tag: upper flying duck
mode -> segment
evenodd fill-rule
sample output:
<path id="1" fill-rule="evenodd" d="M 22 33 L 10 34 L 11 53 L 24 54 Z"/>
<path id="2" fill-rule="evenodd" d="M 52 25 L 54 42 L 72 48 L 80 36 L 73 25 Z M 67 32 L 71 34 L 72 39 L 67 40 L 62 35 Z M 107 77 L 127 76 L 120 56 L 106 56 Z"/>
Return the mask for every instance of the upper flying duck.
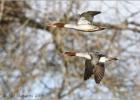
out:
<path id="1" fill-rule="evenodd" d="M 94 24 L 93 21 L 93 17 L 96 15 L 102 13 L 99 11 L 89 11 L 85 12 L 81 14 L 80 13 L 80 17 L 77 23 L 78 24 L 69 24 L 59 23 L 55 23 L 47 26 L 51 27 L 66 28 L 68 28 L 82 31 L 87 32 L 92 32 L 101 30 L 105 29 L 105 27 L 94 25 L 92 24 Z"/>
<path id="2" fill-rule="evenodd" d="M 104 66 L 105 62 L 111 61 L 118 60 L 117 58 L 113 57 L 108 57 L 105 55 L 98 52 L 85 53 L 77 52 L 65 52 L 64 54 L 68 55 L 69 56 L 73 56 L 82 57 L 86 59 L 85 62 L 85 67 L 84 76 L 84 80 L 85 80 L 89 79 L 93 74 L 94 76 L 95 81 L 98 85 L 102 79 L 103 79 L 105 71 L 105 67 Z"/>

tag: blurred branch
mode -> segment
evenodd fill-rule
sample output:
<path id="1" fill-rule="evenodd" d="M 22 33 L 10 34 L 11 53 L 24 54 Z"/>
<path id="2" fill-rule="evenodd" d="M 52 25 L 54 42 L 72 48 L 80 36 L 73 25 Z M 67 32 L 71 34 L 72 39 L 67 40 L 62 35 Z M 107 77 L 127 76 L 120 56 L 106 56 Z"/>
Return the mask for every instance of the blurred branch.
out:
<path id="1" fill-rule="evenodd" d="M 0 76 L 2 83 L 1 85 L 3 90 L 2 97 L 6 99 L 8 99 L 11 95 L 11 91 L 10 87 L 7 82 L 3 77 L 1 74 Z"/>
<path id="2" fill-rule="evenodd" d="M 1 22 L 3 14 L 4 6 L 5 0 L 2 0 L 0 3 L 0 22 Z"/>
<path id="3" fill-rule="evenodd" d="M 61 98 L 61 95 L 65 87 L 65 77 L 62 82 L 61 86 L 58 93 L 58 98 Z"/>
<path id="4" fill-rule="evenodd" d="M 137 11 L 132 13 L 126 18 L 126 19 L 136 16 L 138 14 L 140 14 L 140 10 Z"/>
<path id="5" fill-rule="evenodd" d="M 69 95 L 75 90 L 81 86 L 86 82 L 84 81 L 83 81 L 79 83 L 73 87 L 66 93 L 60 96 L 62 98 L 68 95 Z"/>
<path id="6" fill-rule="evenodd" d="M 56 89 L 54 89 L 50 88 L 47 84 L 42 81 L 44 80 L 40 80 L 40 83 L 44 85 L 46 91 L 48 88 L 49 92 L 45 95 L 51 95 L 53 92 L 53 95 L 56 91 Z"/>

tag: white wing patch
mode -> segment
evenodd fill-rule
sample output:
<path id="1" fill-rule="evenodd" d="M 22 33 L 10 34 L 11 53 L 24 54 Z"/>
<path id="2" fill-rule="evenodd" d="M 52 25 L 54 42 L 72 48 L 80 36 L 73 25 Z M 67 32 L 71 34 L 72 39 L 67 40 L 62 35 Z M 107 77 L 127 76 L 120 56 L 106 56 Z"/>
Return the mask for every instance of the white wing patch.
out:
<path id="1" fill-rule="evenodd" d="M 87 21 L 85 17 L 81 17 L 78 21 L 78 23 L 76 24 L 81 25 L 90 25 L 92 23 L 90 22 L 88 20 Z"/>

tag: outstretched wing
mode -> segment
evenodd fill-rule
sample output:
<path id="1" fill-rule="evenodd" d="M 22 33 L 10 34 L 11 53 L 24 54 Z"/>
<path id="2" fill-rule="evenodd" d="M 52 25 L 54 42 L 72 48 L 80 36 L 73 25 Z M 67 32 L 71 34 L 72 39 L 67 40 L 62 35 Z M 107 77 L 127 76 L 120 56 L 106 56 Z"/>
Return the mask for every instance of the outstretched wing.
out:
<path id="1" fill-rule="evenodd" d="M 97 65 L 96 63 L 94 74 L 95 81 L 98 85 L 99 84 L 101 80 L 102 80 L 104 76 L 105 68 L 103 63 L 98 63 Z"/>
<path id="2" fill-rule="evenodd" d="M 92 24 L 93 17 L 96 15 L 102 13 L 99 11 L 89 11 L 85 12 L 81 14 L 80 15 L 80 19 L 79 19 L 77 24 L 79 25 L 84 24 Z"/>
<path id="3" fill-rule="evenodd" d="M 93 73 L 94 67 L 91 62 L 91 60 L 86 59 L 85 64 L 84 79 L 85 80 L 89 79 L 92 75 Z"/>

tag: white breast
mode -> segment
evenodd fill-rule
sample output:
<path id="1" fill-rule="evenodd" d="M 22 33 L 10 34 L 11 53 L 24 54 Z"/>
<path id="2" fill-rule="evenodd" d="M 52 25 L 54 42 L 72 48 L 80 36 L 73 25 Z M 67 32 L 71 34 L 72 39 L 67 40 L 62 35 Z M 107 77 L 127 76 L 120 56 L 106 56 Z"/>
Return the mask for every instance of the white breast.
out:
<path id="1" fill-rule="evenodd" d="M 92 26 L 94 25 L 90 25 L 86 24 L 88 25 L 79 25 L 77 26 L 77 30 L 86 31 L 94 31 L 96 27 Z"/>
<path id="2" fill-rule="evenodd" d="M 83 25 L 77 25 L 69 24 L 65 24 L 64 28 L 65 27 L 66 28 L 70 28 L 79 30 L 84 31 L 92 31 L 97 29 L 98 28 L 92 25 L 87 24 Z"/>
<path id="3" fill-rule="evenodd" d="M 108 59 L 107 57 L 106 57 L 100 57 L 99 62 L 104 63 L 109 60 Z"/>
<path id="4" fill-rule="evenodd" d="M 64 27 L 67 28 L 71 28 L 76 29 L 77 27 L 77 25 L 71 24 L 65 24 Z"/>
<path id="5" fill-rule="evenodd" d="M 86 17 L 81 17 L 78 21 L 77 25 L 78 24 L 79 25 L 83 25 L 90 24 L 90 22 L 89 21 L 84 18 Z"/>

